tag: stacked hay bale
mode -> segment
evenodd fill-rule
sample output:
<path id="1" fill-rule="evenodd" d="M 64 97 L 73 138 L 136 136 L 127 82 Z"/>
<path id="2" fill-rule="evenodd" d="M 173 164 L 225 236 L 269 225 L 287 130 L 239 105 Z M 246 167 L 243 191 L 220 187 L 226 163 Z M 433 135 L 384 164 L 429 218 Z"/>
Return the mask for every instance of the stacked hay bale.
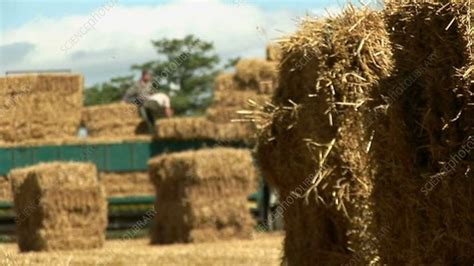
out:
<path id="1" fill-rule="evenodd" d="M 279 191 L 281 208 L 283 208 L 286 235 L 284 244 L 285 260 L 289 265 L 332 265 L 349 264 L 360 265 L 376 263 L 378 259 L 376 233 L 373 220 L 373 185 L 382 168 L 374 155 L 373 146 L 379 146 L 377 123 L 372 123 L 367 117 L 376 116 L 376 107 L 383 104 L 379 81 L 389 75 L 391 70 L 391 54 L 382 14 L 368 10 L 356 10 L 350 6 L 338 16 L 319 20 L 308 19 L 303 22 L 298 32 L 281 43 L 284 61 L 280 64 L 279 83 L 272 104 L 255 113 L 260 129 L 257 156 L 263 174 L 267 181 Z"/>
<path id="2" fill-rule="evenodd" d="M 245 115 L 238 112 L 255 105 L 262 105 L 269 101 L 272 93 L 277 84 L 277 63 L 259 59 L 241 59 L 236 66 L 236 71 L 234 74 L 228 73 L 223 73 L 216 78 L 214 89 L 214 97 L 212 105 L 207 111 L 207 116 L 210 121 L 220 124 L 224 124 L 233 121 L 245 119 Z M 239 127 L 246 131 L 253 131 L 253 129 L 248 125 L 239 125 Z M 231 127 L 230 131 L 223 126 L 219 126 L 221 132 L 232 131 L 236 126 Z"/>
<path id="3" fill-rule="evenodd" d="M 0 77 L 0 98 L 2 98 L 0 105 L 0 140 L 7 142 L 16 142 L 31 139 L 63 138 L 77 135 L 80 123 L 80 108 L 82 104 L 83 78 L 81 75 L 71 74 L 30 74 L 26 75 L 16 75 Z"/>
<path id="4" fill-rule="evenodd" d="M 130 172 L 101 172 L 99 175 L 101 184 L 105 189 L 107 197 L 139 196 L 150 195 L 154 195 L 154 189 L 151 183 L 146 171 L 134 171 Z"/>
<path id="5" fill-rule="evenodd" d="M 124 103 L 114 103 L 112 104 L 101 105 L 83 108 L 82 113 L 82 122 L 88 131 L 88 136 L 93 137 L 118 137 L 133 136 L 143 134 L 147 134 L 148 130 L 146 125 L 139 116 L 136 105 Z"/>
<path id="6" fill-rule="evenodd" d="M 391 141 L 382 156 L 394 166 L 391 173 L 375 182 L 377 217 L 381 225 L 388 225 L 390 230 L 381 241 L 380 252 L 383 264 L 438 265 L 466 265 L 474 262 L 474 192 L 472 183 L 474 164 L 473 156 L 474 142 L 474 100 L 472 39 L 472 13 L 474 9 L 474 1 L 411 1 L 391 1 L 386 5 L 387 25 L 393 45 L 396 70 L 393 78 L 387 80 L 392 93 L 388 94 L 390 123 L 386 138 Z"/>
<path id="7" fill-rule="evenodd" d="M 254 222 L 246 205 L 246 199 L 248 195 L 256 190 L 257 181 L 250 151 L 226 148 L 217 148 L 177 153 L 159 156 L 149 161 L 149 175 L 156 188 L 156 207 L 157 214 L 152 234 L 152 243 L 199 242 L 230 238 L 249 238 L 253 230 Z"/>
<path id="8" fill-rule="evenodd" d="M 11 189 L 11 185 L 9 181 L 8 177 L 4 176 L 0 176 L 0 201 L 11 201 L 12 199 Z"/>
<path id="9" fill-rule="evenodd" d="M 266 51 L 266 56 L 268 61 L 273 61 L 277 62 L 281 61 L 282 53 L 282 51 L 280 45 L 277 43 L 272 43 L 268 45 Z"/>
<path id="10" fill-rule="evenodd" d="M 14 204 L 16 215 L 17 237 L 20 250 L 25 251 L 56 250 L 83 249 L 101 247 L 105 240 L 105 231 L 107 223 L 107 204 L 104 191 L 97 181 L 97 170 L 93 164 L 73 163 L 62 163 L 56 162 L 12 170 L 9 175 L 12 181 L 12 188 L 14 196 Z"/>

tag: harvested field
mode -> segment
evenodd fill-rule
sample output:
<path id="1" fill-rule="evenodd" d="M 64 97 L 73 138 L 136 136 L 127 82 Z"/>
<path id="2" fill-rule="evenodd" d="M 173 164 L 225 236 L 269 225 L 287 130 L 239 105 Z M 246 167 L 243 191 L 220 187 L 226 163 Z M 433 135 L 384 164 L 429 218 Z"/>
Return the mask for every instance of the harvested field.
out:
<path id="1" fill-rule="evenodd" d="M 15 142 L 33 139 L 57 139 L 74 136 L 76 135 L 80 125 L 80 109 L 82 105 L 83 89 L 83 76 L 74 74 L 30 74 L 26 75 L 13 75 L 4 77 L 0 77 L 0 96 L 3 100 L 0 106 L 0 140 L 7 142 Z"/>
<path id="2" fill-rule="evenodd" d="M 171 266 L 192 265 L 201 266 L 214 265 L 280 265 L 282 234 L 257 234 L 253 240 L 234 240 L 192 244 L 178 244 L 163 246 L 149 245 L 149 239 L 129 240 L 125 241 L 117 240 L 107 241 L 102 249 L 85 250 L 32 253 L 19 253 L 16 246 L 12 244 L 0 244 L 0 265 L 29 265 L 33 264 L 46 265 L 100 265 L 101 261 L 105 265 L 167 265 Z"/>
<path id="3" fill-rule="evenodd" d="M 138 109 L 136 105 L 124 103 L 114 103 L 110 104 L 88 107 L 83 108 L 82 113 L 82 123 L 88 130 L 88 136 L 93 137 L 118 137 L 133 136 L 143 134 L 148 134 L 148 130 L 146 124 L 143 122 L 138 113 Z"/>
<path id="4" fill-rule="evenodd" d="M 99 172 L 99 178 L 100 182 L 105 189 L 107 197 L 131 196 L 154 195 L 155 191 L 153 186 L 148 176 L 148 172 L 142 172 L 139 171 L 135 172 L 122 172 L 118 173 L 110 172 Z"/>
<path id="5" fill-rule="evenodd" d="M 262 108 L 263 113 L 255 112 L 260 129 L 257 156 L 264 178 L 279 190 L 282 199 L 292 199 L 285 212 L 285 258 L 289 265 L 339 265 L 349 263 L 364 265 L 376 262 L 378 258 L 373 217 L 373 203 L 372 194 L 374 181 L 382 170 L 370 146 L 378 144 L 373 140 L 375 127 L 367 118 L 376 114 L 375 107 L 383 104 L 379 82 L 391 74 L 391 54 L 382 14 L 365 9 L 357 10 L 350 6 L 340 15 L 324 19 L 305 19 L 298 32 L 281 42 L 284 59 L 281 63 L 279 77 L 280 83 L 275 92 L 272 105 Z"/>
<path id="6" fill-rule="evenodd" d="M 21 251 L 84 249 L 101 247 L 105 239 L 105 231 L 107 223 L 107 204 L 105 194 L 97 179 L 97 170 L 93 164 L 75 163 L 57 163 L 41 164 L 11 171 L 9 177 L 12 181 L 12 187 L 14 198 L 14 206 L 16 214 L 16 221 L 18 245 Z"/>
<path id="7" fill-rule="evenodd" d="M 177 153 L 155 157 L 149 161 L 149 171 L 150 177 L 156 188 L 156 203 L 155 207 L 158 214 L 152 232 L 152 243 L 163 244 L 185 242 L 201 242 L 232 238 L 248 238 L 252 236 L 252 232 L 255 225 L 247 206 L 247 196 L 256 190 L 258 182 L 250 151 L 226 148 L 217 148 Z"/>
<path id="8" fill-rule="evenodd" d="M 385 81 L 391 90 L 386 95 L 390 105 L 388 112 L 390 120 L 385 138 L 389 140 L 385 150 L 380 152 L 393 167 L 391 172 L 375 183 L 377 217 L 381 226 L 385 225 L 390 229 L 380 243 L 381 262 L 385 264 L 438 265 L 470 265 L 474 260 L 474 194 L 472 183 L 474 162 L 472 152 L 474 145 L 474 102 L 473 69 L 474 61 L 472 51 L 473 31 L 471 27 L 474 1 L 390 1 L 386 8 L 387 26 L 394 49 L 395 71 L 393 77 Z"/>

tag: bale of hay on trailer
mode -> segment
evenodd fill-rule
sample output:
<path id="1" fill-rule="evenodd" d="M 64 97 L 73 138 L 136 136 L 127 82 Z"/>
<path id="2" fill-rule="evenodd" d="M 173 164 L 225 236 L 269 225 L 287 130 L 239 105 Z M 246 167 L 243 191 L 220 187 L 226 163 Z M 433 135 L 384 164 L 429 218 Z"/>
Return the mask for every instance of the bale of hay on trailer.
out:
<path id="1" fill-rule="evenodd" d="M 385 10 L 390 37 L 394 48 L 395 72 L 392 78 L 386 80 L 390 90 L 386 97 L 390 102 L 389 114 L 390 122 L 385 138 L 390 140 L 385 151 L 379 154 L 395 166 L 390 174 L 375 183 L 376 213 L 380 224 L 387 224 L 390 230 L 380 242 L 381 264 L 440 265 L 465 265 L 474 262 L 474 212 L 474 194 L 472 183 L 474 164 L 472 148 L 474 148 L 474 125 L 473 46 L 472 12 L 474 1 L 411 1 L 389 1 Z"/>
<path id="2" fill-rule="evenodd" d="M 274 94 L 272 104 L 255 113 L 259 131 L 258 145 L 256 154 L 262 173 L 266 180 L 278 190 L 284 211 L 285 230 L 284 259 L 289 265 L 371 264 L 378 261 L 376 233 L 373 218 L 373 183 L 383 170 L 374 152 L 383 142 L 378 135 L 378 125 L 384 121 L 384 115 L 380 114 L 376 123 L 367 118 L 379 116 L 377 111 L 384 103 L 379 82 L 390 75 L 392 66 L 390 48 L 382 14 L 368 9 L 357 10 L 350 5 L 339 15 L 323 19 L 307 19 L 303 21 L 298 31 L 281 42 L 284 61 L 280 62 L 279 85 Z"/>
<path id="3" fill-rule="evenodd" d="M 133 104 L 121 103 L 114 103 L 110 104 L 100 105 L 82 108 L 82 122 L 88 131 L 88 136 L 93 137 L 120 137 L 140 135 L 148 133 L 148 129 L 145 123 L 139 116 L 137 106 Z"/>
<path id="4" fill-rule="evenodd" d="M 9 177 L 12 181 L 12 188 L 14 200 L 14 207 L 16 214 L 17 241 L 21 251 L 40 251 L 82 249 L 102 247 L 105 240 L 105 231 L 107 224 L 107 203 L 103 187 L 98 183 L 96 167 L 91 163 L 53 162 L 13 170 L 9 173 Z"/>
<path id="5" fill-rule="evenodd" d="M 201 242 L 232 238 L 250 238 L 255 224 L 246 203 L 248 195 L 256 190 L 258 181 L 250 151 L 242 149 L 218 148 L 168 154 L 156 157 L 149 161 L 149 175 L 156 188 L 156 211 L 160 214 L 155 217 L 151 239 L 152 243 L 161 244 L 184 242 Z"/>
<path id="6" fill-rule="evenodd" d="M 0 96 L 3 100 L 0 104 L 0 139 L 7 142 L 16 142 L 21 140 L 34 139 L 63 138 L 76 135 L 80 124 L 80 117 L 81 115 L 79 110 L 82 105 L 83 91 L 83 76 L 74 74 L 25 74 L 23 75 L 11 75 L 0 78 Z"/>
<path id="7" fill-rule="evenodd" d="M 11 189 L 11 185 L 9 180 L 7 176 L 0 176 L 0 201 L 12 201 L 13 197 L 12 196 Z"/>
<path id="8" fill-rule="evenodd" d="M 232 73 L 221 73 L 215 78 L 214 85 L 214 92 L 219 91 L 227 91 L 232 90 L 234 89 L 236 85 L 234 81 L 234 74 Z"/>
<path id="9" fill-rule="evenodd" d="M 271 95 L 269 94 L 264 94 L 253 91 L 227 90 L 229 91 L 214 91 L 214 96 L 212 104 L 212 107 L 239 107 L 243 108 L 248 106 L 250 102 L 254 102 L 260 105 L 262 105 L 269 101 L 270 101 Z"/>
<path id="10" fill-rule="evenodd" d="M 274 89 L 278 83 L 277 67 L 277 63 L 264 60 L 265 59 L 241 59 L 234 68 L 236 68 L 236 72 L 234 76 L 234 81 L 237 87 L 241 90 L 251 90 L 256 91 L 262 93 L 272 93 Z"/>
<path id="11" fill-rule="evenodd" d="M 271 44 L 267 45 L 266 52 L 266 59 L 269 61 L 273 61 L 277 62 L 281 61 L 282 55 L 282 51 L 280 45 L 277 43 L 269 43 Z"/>
<path id="12" fill-rule="evenodd" d="M 157 134 L 156 138 L 161 139 L 186 140 L 200 140 L 231 141 L 248 141 L 252 139 L 255 133 L 254 127 L 250 124 L 236 123 L 215 123 L 204 117 L 178 117 L 176 118 L 169 118 L 157 120 Z"/>
<path id="13" fill-rule="evenodd" d="M 152 195 L 154 194 L 154 188 L 148 176 L 148 172 L 144 171 L 136 171 L 132 172 L 100 172 L 99 174 L 100 182 L 104 188 L 106 192 L 107 197 L 139 196 Z"/>

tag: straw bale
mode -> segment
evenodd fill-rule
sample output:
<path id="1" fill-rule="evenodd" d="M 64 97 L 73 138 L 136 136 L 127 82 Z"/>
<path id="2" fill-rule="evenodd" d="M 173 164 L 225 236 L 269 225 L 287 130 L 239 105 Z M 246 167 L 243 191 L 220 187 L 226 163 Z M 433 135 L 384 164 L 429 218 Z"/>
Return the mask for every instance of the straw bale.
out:
<path id="1" fill-rule="evenodd" d="M 277 63 L 268 61 L 261 59 L 242 59 L 237 63 L 236 68 L 236 72 L 234 77 L 234 81 L 237 87 L 241 90 L 251 90 L 256 91 L 262 93 L 272 93 L 274 89 L 278 84 L 277 71 Z"/>
<path id="2" fill-rule="evenodd" d="M 211 121 L 204 117 L 180 117 L 178 118 L 173 118 L 161 119 L 157 121 L 157 139 L 164 139 L 187 140 L 205 140 L 228 141 L 243 141 L 252 139 L 255 133 L 253 126 L 249 124 L 237 123 L 225 123 L 219 124 Z"/>
<path id="3" fill-rule="evenodd" d="M 32 139 L 62 138 L 76 135 L 80 124 L 80 113 L 79 109 L 82 104 L 83 86 L 83 76 L 74 74 L 30 74 L 26 75 L 13 75 L 0 78 L 0 96 L 3 100 L 0 106 L 0 139 L 9 142 L 14 142 L 22 140 Z"/>
<path id="4" fill-rule="evenodd" d="M 139 116 L 137 106 L 132 104 L 122 103 L 114 103 L 110 104 L 82 108 L 82 122 L 88 131 L 88 135 L 92 137 L 117 137 L 132 136 L 142 134 L 147 134 L 148 130 L 144 121 Z"/>
<path id="5" fill-rule="evenodd" d="M 21 251 L 61 250 L 82 249 L 101 247 L 105 240 L 105 231 L 107 224 L 107 203 L 104 190 L 97 181 L 97 170 L 93 164 L 52 162 L 13 170 L 9 173 L 9 177 L 12 181 L 12 187 L 16 217 L 17 234 L 18 244 Z"/>
<path id="6" fill-rule="evenodd" d="M 256 190 L 258 181 L 251 154 L 249 150 L 225 148 L 216 148 L 176 153 L 155 157 L 149 161 L 149 171 L 150 177 L 156 188 L 156 211 L 161 214 L 156 216 L 152 234 L 152 243 L 200 242 L 231 238 L 249 238 L 252 234 L 254 223 L 246 204 L 246 199 L 248 195 Z"/>
<path id="7" fill-rule="evenodd" d="M 389 1 L 386 8 L 387 24 L 393 46 L 396 70 L 392 78 L 386 81 L 397 94 L 387 94 L 393 99 L 388 110 L 390 121 L 386 138 L 390 141 L 383 156 L 392 164 L 392 172 L 375 183 L 378 223 L 388 225 L 390 230 L 381 242 L 380 249 L 383 264 L 416 265 L 469 265 L 474 259 L 474 212 L 474 196 L 472 182 L 474 162 L 471 149 L 474 145 L 474 109 L 473 98 L 474 92 L 472 70 L 473 63 L 472 46 L 472 11 L 474 7 L 472 1 Z"/>
<path id="8" fill-rule="evenodd" d="M 282 56 L 282 52 L 281 48 L 278 43 L 269 43 L 271 44 L 267 45 L 266 52 L 266 56 L 268 61 L 277 61 L 277 62 L 281 61 Z"/>
<path id="9" fill-rule="evenodd" d="M 4 176 L 0 176 L 0 201 L 12 201 L 13 197 L 12 196 L 11 189 L 11 185 L 9 180 L 8 177 Z"/>
<path id="10" fill-rule="evenodd" d="M 339 15 L 323 19 L 305 19 L 297 33 L 281 42 L 284 60 L 280 65 L 279 84 L 275 92 L 272 105 L 263 107 L 255 115 L 259 130 L 257 157 L 264 177 L 277 188 L 286 207 L 284 214 L 286 235 L 284 247 L 286 262 L 290 265 L 336 265 L 347 264 L 364 265 L 376 263 L 378 259 L 377 244 L 373 219 L 373 184 L 381 169 L 371 146 L 378 146 L 379 138 L 375 135 L 377 122 L 373 124 L 366 118 L 375 115 L 376 108 L 384 103 L 380 92 L 379 81 L 390 75 L 392 66 L 390 48 L 382 14 L 367 9 L 357 10 L 350 6 Z"/>
<path id="11" fill-rule="evenodd" d="M 234 74 L 232 73 L 220 73 L 216 78 L 214 84 L 214 92 L 219 91 L 227 91 L 232 90 L 234 89 L 236 85 L 234 81 Z"/>
<path id="12" fill-rule="evenodd" d="M 253 91 L 228 90 L 229 91 L 214 91 L 214 96 L 212 104 L 213 107 L 237 107 L 235 106 L 242 107 L 247 107 L 249 104 L 249 100 L 257 103 L 261 105 L 265 104 L 268 101 L 270 101 L 271 95 L 269 94 L 263 94 Z"/>
<path id="13" fill-rule="evenodd" d="M 234 120 L 242 118 L 242 115 L 241 115 L 237 112 L 246 108 L 243 107 L 211 107 L 207 109 L 207 118 L 211 121 L 217 123 L 229 123 L 233 121 Z"/>
<path id="14" fill-rule="evenodd" d="M 151 142 L 153 136 L 143 135 L 135 135 L 137 136 L 111 137 L 89 137 L 85 138 L 77 137 L 68 137 L 60 139 L 31 140 L 20 141 L 15 143 L 7 142 L 0 142 L 0 148 L 28 147 L 33 147 L 51 145 L 56 145 L 54 146 L 63 145 L 82 145 L 105 144 L 114 144 L 140 142 Z"/>
<path id="15" fill-rule="evenodd" d="M 135 196 L 152 195 L 154 194 L 154 189 L 152 184 L 148 176 L 148 172 L 138 171 L 133 172 L 99 172 L 100 182 L 105 189 L 107 197 Z"/>

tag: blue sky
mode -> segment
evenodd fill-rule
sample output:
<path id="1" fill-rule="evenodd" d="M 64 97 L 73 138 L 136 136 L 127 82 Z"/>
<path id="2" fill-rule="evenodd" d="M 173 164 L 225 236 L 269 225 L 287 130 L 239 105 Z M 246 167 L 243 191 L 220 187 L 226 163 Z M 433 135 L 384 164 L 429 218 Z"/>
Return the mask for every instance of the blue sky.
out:
<path id="1" fill-rule="evenodd" d="M 290 34 L 296 30 L 298 18 L 308 14 L 315 16 L 323 16 L 326 9 L 332 12 L 338 12 L 343 5 L 339 1 L 321 0 L 274 1 L 268 0 L 160 0 L 156 1 L 144 0 L 135 1 L 129 0 L 82 1 L 72 0 L 53 1 L 48 0 L 0 0 L 0 75 L 9 70 L 52 69 L 67 69 L 84 74 L 87 86 L 113 77 L 130 73 L 130 65 L 148 61 L 156 56 L 150 43 L 151 39 L 168 38 L 178 38 L 188 34 L 194 34 L 203 39 L 214 42 L 217 53 L 225 60 L 236 56 L 247 57 L 263 57 L 266 44 L 280 37 Z M 99 10 L 106 10 L 97 22 L 77 40 L 72 43 L 72 37 L 78 34 Z"/>

